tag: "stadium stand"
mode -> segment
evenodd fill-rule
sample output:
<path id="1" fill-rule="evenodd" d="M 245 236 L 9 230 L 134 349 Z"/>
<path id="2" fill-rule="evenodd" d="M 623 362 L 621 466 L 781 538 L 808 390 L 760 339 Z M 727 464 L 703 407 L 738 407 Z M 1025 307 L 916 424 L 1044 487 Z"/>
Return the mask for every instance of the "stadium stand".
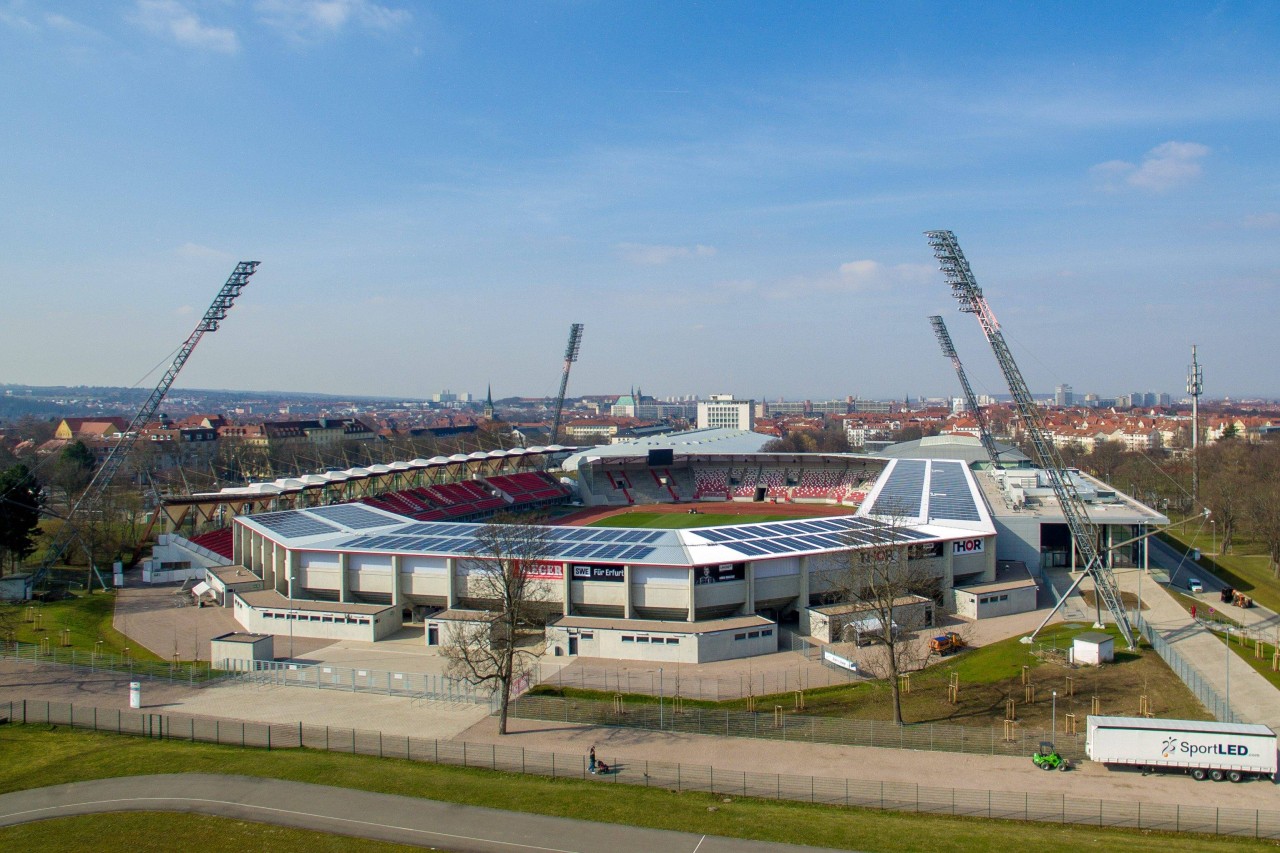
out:
<path id="1" fill-rule="evenodd" d="M 729 470 L 722 468 L 694 468 L 694 499 L 702 499 L 710 497 L 727 499 L 730 497 L 729 490 Z"/>
<path id="2" fill-rule="evenodd" d="M 214 530 L 196 536 L 189 540 L 193 544 L 200 546 L 230 560 L 233 555 L 232 529 L 228 527 Z"/>
<path id="3" fill-rule="evenodd" d="M 569 495 L 569 491 L 550 475 L 542 472 L 527 472 L 515 474 L 486 476 L 484 480 L 488 485 L 509 498 L 513 509 L 521 509 L 563 502 Z"/>

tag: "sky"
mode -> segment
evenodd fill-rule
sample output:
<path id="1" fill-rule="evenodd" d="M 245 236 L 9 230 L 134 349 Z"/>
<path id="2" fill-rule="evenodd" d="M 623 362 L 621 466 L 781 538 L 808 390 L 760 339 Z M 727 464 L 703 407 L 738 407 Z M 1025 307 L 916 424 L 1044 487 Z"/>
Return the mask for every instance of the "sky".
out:
<path id="1" fill-rule="evenodd" d="M 1191 344 L 1198 344 L 1208 397 L 1280 396 L 1280 157 L 1280 3 L 880 3 L 416 2 L 393 0 L 0 0 L 0 383 L 151 386 L 240 259 L 262 264 L 220 331 L 202 340 L 177 385 L 420 398 L 448 389 L 496 396 L 554 394 L 570 323 L 586 326 L 569 393 L 730 394 L 757 399 L 891 398 L 959 395 L 959 383 L 933 338 L 928 315 L 942 314 L 979 395 L 1008 392 L 974 317 L 958 313 L 922 231 L 954 230 L 1033 392 L 1069 383 L 1077 393 L 1184 392 Z"/>

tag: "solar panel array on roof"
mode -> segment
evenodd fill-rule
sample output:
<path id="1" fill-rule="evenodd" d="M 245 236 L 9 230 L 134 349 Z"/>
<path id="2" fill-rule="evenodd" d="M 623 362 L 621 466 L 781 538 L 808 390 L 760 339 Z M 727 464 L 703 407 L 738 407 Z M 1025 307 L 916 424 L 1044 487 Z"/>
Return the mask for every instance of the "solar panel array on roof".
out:
<path id="1" fill-rule="evenodd" d="M 251 520 L 284 537 L 291 538 L 328 534 L 339 532 L 340 528 L 294 510 L 289 510 L 250 516 Z"/>
<path id="2" fill-rule="evenodd" d="M 690 530 L 713 544 L 719 544 L 747 556 L 776 556 L 891 543 L 900 543 L 929 538 L 927 534 L 899 526 L 895 527 L 872 519 L 850 516 L 831 518 L 743 525 L 729 528 Z"/>
<path id="3" fill-rule="evenodd" d="M 352 529 L 364 529 L 385 526 L 398 523 L 398 519 L 388 517 L 353 504 L 344 504 L 309 509 L 308 512 Z"/>
<path id="4" fill-rule="evenodd" d="M 935 518 L 977 522 L 982 520 L 962 468 L 962 463 L 933 461 L 929 492 L 929 518 Z"/>
<path id="5" fill-rule="evenodd" d="M 921 509 L 925 476 L 928 464 L 927 460 L 914 460 L 900 459 L 895 462 L 887 480 L 881 488 L 870 511 L 875 514 L 883 516 L 887 515 L 908 518 L 918 518 L 921 514 Z"/>

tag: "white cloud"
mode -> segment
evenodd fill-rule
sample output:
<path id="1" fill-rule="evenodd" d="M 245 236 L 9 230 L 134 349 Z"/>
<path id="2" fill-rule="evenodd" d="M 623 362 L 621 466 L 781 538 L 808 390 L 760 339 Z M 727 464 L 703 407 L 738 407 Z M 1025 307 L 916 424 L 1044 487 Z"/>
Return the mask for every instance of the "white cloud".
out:
<path id="1" fill-rule="evenodd" d="M 824 289 L 856 292 L 887 289 L 900 285 L 915 285 L 928 283 L 937 271 L 932 265 L 903 263 L 890 266 L 871 259 L 862 259 L 841 264 L 834 279 L 820 280 L 818 286 Z"/>
<path id="2" fill-rule="evenodd" d="M 1103 189 L 1114 191 L 1125 186 L 1157 192 L 1162 192 L 1194 180 L 1202 173 L 1201 161 L 1212 152 L 1206 145 L 1189 142 L 1170 141 L 1161 144 L 1147 152 L 1139 164 L 1121 160 L 1108 161 L 1091 167 L 1090 173 Z"/>
<path id="3" fill-rule="evenodd" d="M 202 260 L 210 259 L 217 260 L 225 260 L 232 257 L 225 252 L 203 245 L 187 242 L 173 250 L 176 255 L 184 258 Z"/>
<path id="4" fill-rule="evenodd" d="M 704 258 L 716 256 L 716 251 L 714 247 L 700 244 L 692 246 L 658 245 L 630 243 L 621 243 L 616 247 L 623 258 L 632 263 L 640 265 L 663 265 L 675 260 L 690 258 Z"/>
<path id="5" fill-rule="evenodd" d="M 235 53 L 239 48 L 239 41 L 235 32 L 228 28 L 208 25 L 201 20 L 199 16 L 176 0 L 137 0 L 134 18 L 144 28 L 158 36 L 170 38 L 182 45 L 198 49 L 224 53 Z"/>
<path id="6" fill-rule="evenodd" d="M 395 8 L 370 0 L 257 0 L 256 9 L 260 20 L 295 41 L 310 41 L 334 35 L 351 25 L 386 32 L 395 30 L 408 23 L 412 17 L 408 10 Z"/>
<path id="7" fill-rule="evenodd" d="M 1243 224 L 1247 228 L 1264 229 L 1268 230 L 1280 228 L 1280 212 L 1267 212 L 1244 217 Z"/>

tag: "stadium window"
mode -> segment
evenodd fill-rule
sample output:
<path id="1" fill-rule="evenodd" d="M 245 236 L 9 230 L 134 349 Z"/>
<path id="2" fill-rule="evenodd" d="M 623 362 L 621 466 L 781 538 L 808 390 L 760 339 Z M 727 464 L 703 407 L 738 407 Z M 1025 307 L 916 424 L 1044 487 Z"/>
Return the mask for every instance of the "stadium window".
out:
<path id="1" fill-rule="evenodd" d="M 623 635 L 620 640 L 625 643 L 631 643 L 635 642 L 635 637 L 631 636 Z"/>
<path id="2" fill-rule="evenodd" d="M 757 638 L 761 635 L 759 631 L 752 631 L 747 634 L 748 638 Z"/>
<path id="3" fill-rule="evenodd" d="M 999 596 L 999 601 L 1006 601 L 1008 600 L 1008 596 L 1007 594 L 1003 594 Z"/>
<path id="4" fill-rule="evenodd" d="M 737 641 L 741 640 L 745 640 L 747 636 L 746 633 L 738 633 L 734 635 L 734 640 Z"/>
<path id="5" fill-rule="evenodd" d="M 773 635 L 772 629 L 766 629 L 761 632 L 761 637 L 769 637 Z"/>
<path id="6" fill-rule="evenodd" d="M 594 640 L 594 633 L 589 632 L 585 632 L 580 635 L 580 639 L 584 641 Z"/>
<path id="7" fill-rule="evenodd" d="M 650 640 L 650 638 L 646 636 L 636 636 L 636 642 L 641 643 L 648 643 Z"/>
<path id="8" fill-rule="evenodd" d="M 680 638 L 676 637 L 669 637 L 664 641 L 668 644 L 680 644 Z"/>

